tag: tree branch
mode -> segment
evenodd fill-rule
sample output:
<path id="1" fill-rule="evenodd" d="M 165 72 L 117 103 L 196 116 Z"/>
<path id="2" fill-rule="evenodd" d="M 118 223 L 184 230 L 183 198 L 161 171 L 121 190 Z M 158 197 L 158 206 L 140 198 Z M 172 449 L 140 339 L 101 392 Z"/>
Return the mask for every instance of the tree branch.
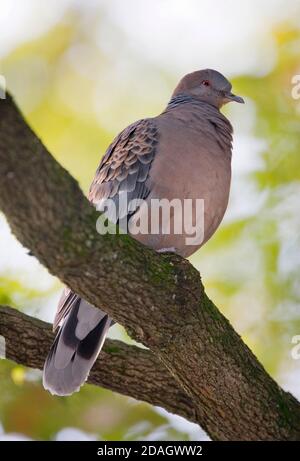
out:
<path id="1" fill-rule="evenodd" d="M 136 399 L 144 401 L 153 405 L 160 406 L 171 412 L 182 416 L 191 421 L 196 421 L 192 402 L 180 388 L 174 379 L 154 355 L 148 350 L 126 344 L 117 340 L 106 339 L 101 355 L 96 362 L 89 376 L 88 382 Z M 0 334 L 5 338 L 6 346 L 6 358 L 32 368 L 42 369 L 51 345 L 54 339 L 54 335 L 50 324 L 31 317 L 7 306 L 0 306 Z"/>
<path id="2" fill-rule="evenodd" d="M 11 98 L 0 101 L 0 205 L 18 239 L 35 254 L 39 260 L 73 290 L 90 302 L 106 311 L 114 320 L 124 325 L 133 337 L 151 349 L 193 401 L 197 421 L 215 440 L 273 440 L 291 440 L 300 439 L 300 405 L 290 394 L 283 392 L 267 373 L 230 325 L 205 294 L 198 272 L 185 260 L 177 256 L 159 255 L 125 235 L 110 235 L 100 236 L 96 231 L 97 212 L 92 208 L 73 179 L 50 155 L 25 122 Z"/>

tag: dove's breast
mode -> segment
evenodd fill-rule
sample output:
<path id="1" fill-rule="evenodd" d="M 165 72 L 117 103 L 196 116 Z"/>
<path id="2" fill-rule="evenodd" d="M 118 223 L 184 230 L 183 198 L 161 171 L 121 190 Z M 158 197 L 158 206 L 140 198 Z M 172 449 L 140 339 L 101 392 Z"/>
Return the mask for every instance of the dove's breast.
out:
<path id="1" fill-rule="evenodd" d="M 227 207 L 230 189 L 231 171 L 231 132 L 227 138 L 218 134 L 218 128 L 208 120 L 197 117 L 191 117 L 190 112 L 181 111 L 179 118 L 176 113 L 168 114 L 159 117 L 156 122 L 158 127 L 159 139 L 156 156 L 153 161 L 147 183 L 150 192 L 145 203 L 133 218 L 133 224 L 148 220 L 147 233 L 137 233 L 134 226 L 135 233 L 134 237 L 146 245 L 158 250 L 162 248 L 172 248 L 185 257 L 190 256 L 210 238 L 219 226 Z M 225 117 L 220 120 L 224 123 Z"/>

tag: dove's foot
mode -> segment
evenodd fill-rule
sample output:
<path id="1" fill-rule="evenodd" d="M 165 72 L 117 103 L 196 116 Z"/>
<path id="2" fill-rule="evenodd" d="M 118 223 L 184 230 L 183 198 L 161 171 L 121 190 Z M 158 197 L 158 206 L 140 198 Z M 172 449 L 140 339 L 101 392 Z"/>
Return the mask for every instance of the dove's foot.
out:
<path id="1" fill-rule="evenodd" d="M 157 250 L 158 253 L 176 253 L 177 251 L 178 250 L 174 247 L 169 247 L 171 248 L 162 248 Z"/>

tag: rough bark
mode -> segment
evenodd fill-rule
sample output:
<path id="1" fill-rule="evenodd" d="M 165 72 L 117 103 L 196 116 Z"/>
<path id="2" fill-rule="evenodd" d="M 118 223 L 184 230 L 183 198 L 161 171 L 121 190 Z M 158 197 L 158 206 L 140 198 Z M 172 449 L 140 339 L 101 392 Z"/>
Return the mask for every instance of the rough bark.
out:
<path id="1" fill-rule="evenodd" d="M 198 273 L 186 260 L 174 255 L 159 255 L 125 235 L 110 235 L 100 236 L 96 231 L 97 212 L 91 207 L 74 180 L 52 157 L 30 129 L 19 112 L 12 99 L 0 100 L 0 206 L 18 239 L 35 254 L 44 265 L 77 293 L 104 310 L 116 321 L 124 325 L 133 337 L 151 349 L 192 401 L 197 421 L 214 440 L 291 440 L 300 439 L 300 405 L 290 394 L 283 391 L 267 373 L 228 322 L 206 295 Z"/>
<path id="2" fill-rule="evenodd" d="M 103 387 L 108 389 L 163 408 L 184 417 L 192 422 L 196 422 L 195 415 L 192 402 L 157 358 L 148 350 L 116 340 L 106 339 L 103 349 L 89 376 L 88 383 Z M 5 339 L 6 351 L 6 358 L 31 368 L 42 369 L 47 355 L 55 336 L 51 325 L 38 319 L 31 317 L 8 306 L 0 306 L 0 333 Z"/>

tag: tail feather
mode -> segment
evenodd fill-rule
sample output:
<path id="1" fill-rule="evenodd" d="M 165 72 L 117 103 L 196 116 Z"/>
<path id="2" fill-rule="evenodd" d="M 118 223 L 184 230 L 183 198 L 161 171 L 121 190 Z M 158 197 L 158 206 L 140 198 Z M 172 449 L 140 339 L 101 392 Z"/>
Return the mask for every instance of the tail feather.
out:
<path id="1" fill-rule="evenodd" d="M 43 386 L 53 394 L 60 395 L 69 395 L 79 390 L 81 386 L 86 380 L 91 369 L 103 345 L 108 330 L 111 325 L 111 318 L 104 312 L 92 306 L 77 296 L 73 298 L 72 306 L 68 308 L 68 313 L 59 330 L 45 362 L 43 373 Z"/>

